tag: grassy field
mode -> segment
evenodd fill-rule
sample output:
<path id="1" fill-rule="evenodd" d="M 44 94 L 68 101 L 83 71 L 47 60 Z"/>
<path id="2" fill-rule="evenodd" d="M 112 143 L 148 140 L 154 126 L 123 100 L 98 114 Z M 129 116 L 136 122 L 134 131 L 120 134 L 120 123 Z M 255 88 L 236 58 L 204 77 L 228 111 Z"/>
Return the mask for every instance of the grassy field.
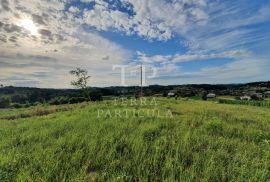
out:
<path id="1" fill-rule="evenodd" d="M 219 104 L 212 102 L 189 100 L 178 100 L 163 98 L 159 98 L 156 105 L 149 104 L 141 106 L 115 104 L 111 101 L 105 101 L 98 103 L 91 103 L 43 108 L 34 108 L 15 110 L 0 110 L 0 159 L 0 181 L 177 181 L 270 181 L 270 108 L 262 108 L 250 106 Z M 174 117 L 158 116 L 147 116 L 131 113 L 121 116 L 114 114 L 115 110 L 124 110 L 125 108 L 134 111 L 146 109 L 156 109 L 165 114 L 169 109 Z M 26 113 L 28 117 L 21 117 Z"/>
<path id="2" fill-rule="evenodd" d="M 255 106 L 259 107 L 263 107 L 270 108 L 270 101 L 268 100 L 257 101 L 253 100 L 248 101 L 246 100 L 240 100 L 224 99 L 217 99 L 218 102 L 222 104 L 228 104 L 243 105 Z"/>

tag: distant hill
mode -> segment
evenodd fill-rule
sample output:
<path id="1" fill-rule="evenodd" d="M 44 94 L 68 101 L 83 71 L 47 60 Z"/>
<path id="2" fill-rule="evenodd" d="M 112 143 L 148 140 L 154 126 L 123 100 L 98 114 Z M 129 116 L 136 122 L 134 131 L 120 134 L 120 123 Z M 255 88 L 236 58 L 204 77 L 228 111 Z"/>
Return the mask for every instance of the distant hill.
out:
<path id="1" fill-rule="evenodd" d="M 270 89 L 270 80 L 265 82 L 255 82 L 240 84 L 195 84 L 173 85 L 164 86 L 160 85 L 152 85 L 144 87 L 143 88 L 144 91 L 150 91 L 154 94 L 160 93 L 178 88 L 180 89 L 182 88 L 197 89 L 209 91 L 213 91 L 226 90 L 230 89 L 232 90 L 255 89 Z M 8 86 L 0 88 L 0 97 L 6 95 L 26 95 L 37 94 L 47 99 L 59 96 L 76 96 L 80 95 L 80 91 L 76 89 L 50 89 L 42 88 L 22 87 L 18 87 Z M 97 87 L 93 87 L 92 90 L 98 91 L 102 93 L 102 95 L 118 95 L 135 93 L 140 90 L 140 86 L 131 86 L 127 87 L 117 86 L 107 87 L 101 88 Z"/>
<path id="2" fill-rule="evenodd" d="M 85 101 L 83 94 L 80 90 L 76 89 L 50 89 L 40 88 L 18 87 L 9 86 L 5 87 L 0 87 L 0 108 L 13 107 L 26 107 L 37 104 L 42 103 L 48 103 L 54 105 L 64 104 L 69 103 L 76 103 Z M 168 93 L 174 91 L 178 96 L 185 97 L 200 96 L 206 93 L 214 93 L 217 95 L 221 95 L 240 96 L 246 92 L 254 92 L 263 93 L 270 90 L 270 81 L 266 82 L 257 82 L 241 84 L 196 84 L 174 85 L 163 86 L 159 85 L 152 85 L 143 87 L 143 94 L 146 96 L 160 95 L 167 96 Z M 114 86 L 110 87 L 101 88 L 93 87 L 91 89 L 91 99 L 96 100 L 102 99 L 102 96 L 133 96 L 139 94 L 141 89 L 139 86 L 122 87 L 120 86 Z"/>

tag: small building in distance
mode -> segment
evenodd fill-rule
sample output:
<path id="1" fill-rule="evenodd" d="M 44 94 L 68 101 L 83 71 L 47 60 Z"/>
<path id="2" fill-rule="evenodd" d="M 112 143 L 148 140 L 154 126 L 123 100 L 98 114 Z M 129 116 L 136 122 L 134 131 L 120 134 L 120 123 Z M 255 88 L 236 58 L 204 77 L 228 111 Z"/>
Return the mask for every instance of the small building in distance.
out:
<path id="1" fill-rule="evenodd" d="M 241 100 L 251 100 L 251 97 L 248 95 L 243 95 L 245 96 L 241 96 L 240 99 Z"/>
<path id="2" fill-rule="evenodd" d="M 208 93 L 206 97 L 209 98 L 215 98 L 216 96 L 217 95 L 213 93 L 209 93 L 209 95 Z"/>
<path id="3" fill-rule="evenodd" d="M 264 91 L 264 95 L 266 98 L 270 98 L 270 91 L 266 91 L 265 93 Z"/>
<path id="4" fill-rule="evenodd" d="M 264 95 L 262 93 L 258 93 L 255 91 L 250 91 L 246 92 L 243 92 L 243 96 L 240 97 L 241 100 L 263 100 Z"/>
<path id="5" fill-rule="evenodd" d="M 172 90 L 168 92 L 167 96 L 170 97 L 175 97 L 176 95 L 176 91 L 174 90 Z"/>
<path id="6" fill-rule="evenodd" d="M 263 100 L 263 94 L 261 93 L 254 93 L 256 94 L 252 94 L 251 97 L 253 100 Z"/>

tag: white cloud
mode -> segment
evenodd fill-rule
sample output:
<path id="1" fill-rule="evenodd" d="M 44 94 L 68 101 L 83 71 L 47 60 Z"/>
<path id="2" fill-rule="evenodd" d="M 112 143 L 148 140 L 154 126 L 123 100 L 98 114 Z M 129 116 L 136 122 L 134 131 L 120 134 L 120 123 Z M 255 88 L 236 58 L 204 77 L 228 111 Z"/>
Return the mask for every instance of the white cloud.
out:
<path id="1" fill-rule="evenodd" d="M 235 59 L 236 58 L 249 57 L 252 53 L 248 51 L 244 50 L 236 50 L 232 51 L 228 51 L 219 53 L 201 54 L 203 53 L 193 54 L 184 54 L 164 55 L 160 55 L 148 56 L 145 54 L 141 52 L 137 52 L 138 58 L 138 60 L 137 61 L 145 63 L 163 63 L 161 64 L 168 63 L 178 63 L 182 62 L 199 61 L 211 59 L 222 58 L 231 58 Z"/>
<path id="2" fill-rule="evenodd" d="M 94 2 L 96 0 L 79 0 L 83 3 L 87 3 Z"/>
<path id="3" fill-rule="evenodd" d="M 252 49 L 252 47 L 260 42 L 266 42 L 270 37 L 267 33 L 265 27 L 260 26 L 260 24 L 270 22 L 270 3 L 265 3 L 259 7 L 256 1 L 252 2 L 240 1 L 229 2 L 225 1 L 211 1 L 207 6 L 208 22 L 203 26 L 199 26 L 195 24 L 191 25 L 190 31 L 181 34 L 187 42 L 193 42 L 194 44 L 188 47 L 190 52 L 204 51 L 205 52 L 217 51 L 222 52 L 230 50 L 246 48 L 244 49 Z"/>
<path id="4" fill-rule="evenodd" d="M 151 84 L 163 84 L 167 85 L 178 84 L 197 84 L 206 83 L 210 84 L 231 83 L 243 83 L 255 81 L 265 81 L 269 80 L 270 76 L 269 72 L 270 66 L 266 59 L 250 57 L 249 58 L 245 58 L 234 61 L 221 66 L 209 67 L 204 67 L 197 71 L 186 71 L 178 67 L 174 67 L 174 69 L 169 73 L 163 72 L 154 79 L 147 81 Z"/>
<path id="5" fill-rule="evenodd" d="M 173 34 L 187 31 L 189 27 L 189 24 L 196 24 L 201 25 L 206 23 L 209 16 L 205 13 L 204 8 L 206 4 L 204 0 L 196 1 L 175 1 L 169 2 L 161 0 L 128 0 L 122 1 L 123 5 L 127 7 L 125 8 L 133 13 L 123 12 L 117 9 L 111 9 L 108 3 L 101 0 L 97 0 L 95 5 L 93 9 L 89 10 L 85 9 L 84 12 L 84 22 L 89 25 L 94 27 L 99 30 L 103 30 L 114 29 L 118 31 L 122 31 L 129 35 L 130 34 L 136 34 L 145 38 L 150 39 L 167 40 L 173 37 Z"/>
<path id="6" fill-rule="evenodd" d="M 145 65 L 155 67 L 159 70 L 156 78 L 149 80 L 149 84 L 163 84 L 167 85 L 170 84 L 213 83 L 234 83 L 255 81 L 262 80 L 268 80 L 270 76 L 268 69 L 270 69 L 270 65 L 265 57 L 259 57 L 251 52 L 244 50 L 236 50 L 232 51 L 227 51 L 219 53 L 203 54 L 188 54 L 160 55 L 148 56 L 141 52 L 137 52 L 139 62 L 143 62 Z M 180 65 L 184 62 L 198 61 L 202 61 L 212 59 L 227 59 L 229 58 L 231 62 L 217 66 L 205 66 L 200 68 L 196 71 L 187 71 Z"/>
<path id="7" fill-rule="evenodd" d="M 19 78 L 23 82 L 32 83 L 40 87 L 68 87 L 71 78 L 67 76 L 70 69 L 78 66 L 86 68 L 93 77 L 92 84 L 102 86 L 117 83 L 118 77 L 112 75 L 112 65 L 130 63 L 133 53 L 101 36 L 97 31 L 111 31 L 122 32 L 127 35 L 136 35 L 152 41 L 157 40 L 165 41 L 174 38 L 178 41 L 188 41 L 193 42 L 183 54 L 156 55 L 152 56 L 141 52 L 137 53 L 137 58 L 133 63 L 139 61 L 147 65 L 159 64 L 160 76 L 174 77 L 191 81 L 195 76 L 197 81 L 202 80 L 215 81 L 215 79 L 226 81 L 232 81 L 238 78 L 261 78 L 267 71 L 261 68 L 268 66 L 251 48 L 262 51 L 261 48 L 269 47 L 270 34 L 265 31 L 265 26 L 260 28 L 251 26 L 270 21 L 269 4 L 255 10 L 248 4 L 242 4 L 237 1 L 230 3 L 223 1 L 191 0 L 122 0 L 116 5 L 114 1 L 94 0 L 80 0 L 85 6 L 84 10 L 80 6 L 70 5 L 70 0 L 57 1 L 31 0 L 20 1 L 16 0 L 1 0 L 0 5 L 0 78 L 18 82 Z M 230 58 L 234 62 L 224 66 L 204 68 L 197 72 L 184 72 L 179 64 L 183 62 L 197 61 Z M 38 28 L 38 35 L 31 35 L 29 31 L 17 24 L 23 19 L 31 19 Z M 86 25 L 96 28 L 94 32 L 81 27 Z M 168 80 L 163 79 L 163 83 L 167 84 Z M 21 75 L 16 77 L 13 75 Z"/>
<path id="8" fill-rule="evenodd" d="M 93 32 L 87 32 L 81 28 L 80 23 L 72 14 L 78 12 L 78 8 L 69 8 L 69 11 L 63 12 L 64 6 L 64 2 L 46 2 L 41 0 L 33 1 L 26 0 L 22 2 L 9 1 L 9 10 L 5 13 L 0 12 L 0 38 L 3 37 L 6 42 L 0 44 L 0 75 L 1 79 L 8 80 L 10 84 L 20 84 L 26 81 L 40 87 L 70 87 L 69 83 L 71 79 L 68 75 L 68 71 L 76 67 L 81 67 L 87 69 L 92 77 L 91 84 L 103 86 L 97 80 L 103 79 L 107 80 L 111 73 L 113 64 L 123 64 L 130 59 L 131 53 L 120 46 L 108 40 Z M 18 21 L 25 18 L 33 20 L 38 29 L 38 35 L 32 35 L 23 28 L 16 24 Z M 13 75 L 20 75 L 21 82 Z"/>
<path id="9" fill-rule="evenodd" d="M 80 12 L 80 9 L 77 7 L 71 6 L 69 9 L 70 12 L 72 13 L 76 13 Z"/>

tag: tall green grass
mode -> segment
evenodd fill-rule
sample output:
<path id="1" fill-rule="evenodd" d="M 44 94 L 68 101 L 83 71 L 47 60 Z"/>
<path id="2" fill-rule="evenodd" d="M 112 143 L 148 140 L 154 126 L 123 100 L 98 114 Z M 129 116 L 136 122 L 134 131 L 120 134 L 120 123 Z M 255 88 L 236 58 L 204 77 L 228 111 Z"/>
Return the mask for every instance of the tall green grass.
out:
<path id="1" fill-rule="evenodd" d="M 269 109 L 235 105 L 225 105 L 193 100 L 186 101 L 160 98 L 157 102 L 159 106 L 115 106 L 110 100 L 99 103 L 90 103 L 85 107 L 73 106 L 72 110 L 40 116 L 36 116 L 14 120 L 0 120 L 0 181 L 92 181 L 92 178 L 96 181 L 268 181 L 270 177 L 270 114 Z M 174 118 L 136 117 L 123 118 L 111 117 L 96 118 L 98 109 L 123 109 L 126 108 L 134 109 L 153 108 L 164 110 L 171 109 Z"/>
<path id="2" fill-rule="evenodd" d="M 251 101 L 243 100 L 238 100 L 222 99 L 218 99 L 218 102 L 224 104 L 230 104 L 245 105 L 254 106 L 261 107 L 265 107 L 270 108 L 270 101 L 266 100 L 267 101 L 257 101 L 249 100 Z"/>

